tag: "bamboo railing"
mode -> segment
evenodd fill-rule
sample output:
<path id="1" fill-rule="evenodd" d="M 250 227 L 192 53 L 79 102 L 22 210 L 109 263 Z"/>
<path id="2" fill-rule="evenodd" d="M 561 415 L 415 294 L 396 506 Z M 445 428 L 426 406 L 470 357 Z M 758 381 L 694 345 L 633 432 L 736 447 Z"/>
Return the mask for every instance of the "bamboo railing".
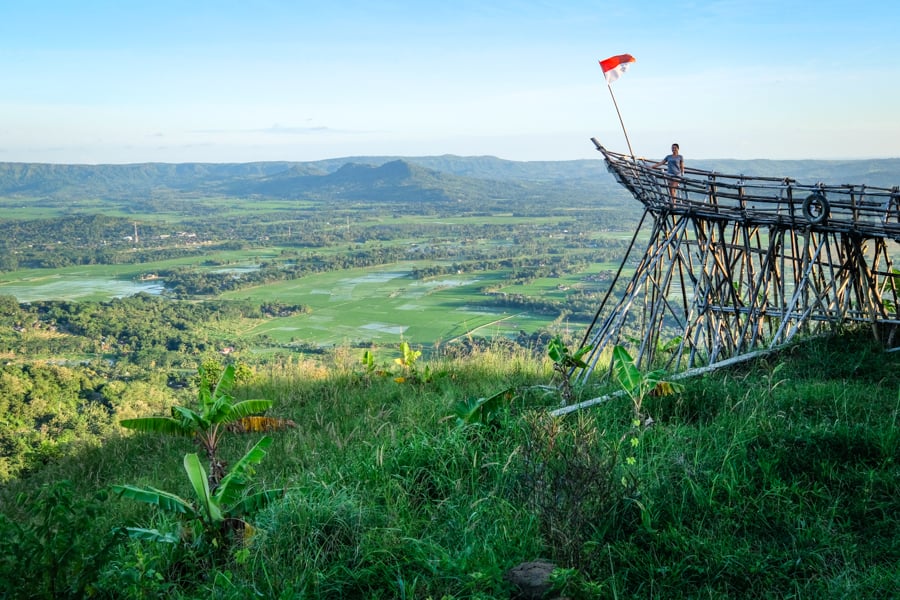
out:
<path id="1" fill-rule="evenodd" d="M 651 161 L 609 151 L 592 137 L 597 149 L 604 155 L 608 168 L 618 181 L 649 209 L 689 213 L 713 221 L 723 219 L 743 222 L 748 225 L 787 227 L 797 229 L 811 228 L 818 231 L 856 233 L 868 238 L 888 238 L 900 242 L 900 187 L 884 188 L 862 185 L 801 184 L 790 178 L 758 177 L 724 174 L 685 167 L 685 177 L 671 177 L 662 170 L 650 168 Z M 668 193 L 673 182 L 677 187 L 675 197 Z"/>

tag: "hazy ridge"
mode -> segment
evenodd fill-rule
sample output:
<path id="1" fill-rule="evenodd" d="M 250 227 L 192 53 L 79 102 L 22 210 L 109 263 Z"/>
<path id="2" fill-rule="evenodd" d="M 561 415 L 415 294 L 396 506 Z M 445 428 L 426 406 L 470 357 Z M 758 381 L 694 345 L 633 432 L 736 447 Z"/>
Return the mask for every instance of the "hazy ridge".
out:
<path id="1" fill-rule="evenodd" d="M 204 194 L 294 198 L 308 196 L 379 200 L 444 200 L 477 199 L 487 196 L 545 193 L 562 185 L 585 190 L 594 186 L 611 187 L 615 185 L 601 158 L 566 161 L 511 161 L 489 156 L 467 157 L 445 155 L 421 157 L 349 157 L 307 162 L 202 163 L 149 163 L 114 165 L 90 165 L 0 162 L 0 196 L 11 197 L 61 199 L 86 196 L 102 199 Z M 864 184 L 879 187 L 900 186 L 900 159 L 836 160 L 692 160 L 687 165 L 720 173 L 756 176 L 790 177 L 803 183 Z"/>

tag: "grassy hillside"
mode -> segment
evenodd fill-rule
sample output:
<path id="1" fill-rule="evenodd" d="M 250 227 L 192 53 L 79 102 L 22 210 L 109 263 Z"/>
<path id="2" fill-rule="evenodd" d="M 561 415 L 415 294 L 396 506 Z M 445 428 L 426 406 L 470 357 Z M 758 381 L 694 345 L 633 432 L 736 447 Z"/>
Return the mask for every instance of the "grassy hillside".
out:
<path id="1" fill-rule="evenodd" d="M 566 417 L 550 417 L 560 398 L 546 388 L 553 373 L 543 351 L 491 349 L 419 362 L 413 356 L 379 355 L 362 364 L 357 350 L 339 349 L 321 361 L 274 365 L 243 376 L 234 399 L 270 398 L 273 416 L 292 420 L 295 427 L 269 433 L 274 440 L 252 478 L 252 489 L 287 488 L 286 492 L 252 518 L 255 533 L 206 544 L 169 513 L 104 493 L 110 485 L 130 483 L 170 491 L 187 500 L 195 496 L 182 468 L 183 455 L 197 450 L 190 440 L 112 430 L 92 444 L 74 447 L 0 490 L 0 597 L 71 597 L 344 598 L 512 598 L 513 589 L 503 573 L 522 562 L 546 558 L 558 567 L 553 578 L 559 594 L 574 598 L 688 598 L 707 597 L 888 598 L 900 585 L 900 433 L 900 353 L 885 353 L 863 334 L 812 341 L 747 365 L 689 381 L 674 395 L 645 397 L 638 422 L 627 396 Z M 222 441 L 221 458 L 233 465 L 263 434 L 229 434 Z M 121 525 L 147 527 L 172 535 L 175 544 L 124 539 L 109 533 Z M 111 410 L 133 415 L 163 411 L 166 401 L 147 393 Z M 459 424 L 458 403 L 494 397 L 482 423 Z M 618 386 L 597 381 L 579 392 L 580 399 L 593 398 Z"/>

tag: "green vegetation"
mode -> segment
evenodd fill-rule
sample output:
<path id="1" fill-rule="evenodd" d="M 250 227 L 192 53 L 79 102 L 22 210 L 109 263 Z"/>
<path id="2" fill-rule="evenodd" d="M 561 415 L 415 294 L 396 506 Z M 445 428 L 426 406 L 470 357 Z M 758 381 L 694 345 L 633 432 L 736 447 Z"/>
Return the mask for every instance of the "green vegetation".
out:
<path id="1" fill-rule="evenodd" d="M 239 426 L 241 430 L 257 431 L 276 428 L 266 418 L 259 415 L 271 408 L 271 401 L 262 399 L 252 399 L 235 402 L 230 393 L 235 383 L 235 365 L 227 365 L 216 379 L 212 378 L 208 370 L 201 366 L 199 370 L 198 411 L 182 406 L 172 406 L 170 416 L 144 417 L 120 420 L 120 426 L 137 431 L 157 433 L 192 438 L 201 447 L 209 464 L 208 487 L 215 492 L 225 476 L 226 464 L 219 455 L 219 446 L 226 432 Z"/>
<path id="2" fill-rule="evenodd" d="M 156 529 L 133 527 L 125 528 L 130 537 L 137 540 L 177 544 L 183 542 L 194 549 L 227 550 L 235 541 L 235 536 L 249 537 L 253 530 L 243 517 L 257 513 L 273 501 L 284 496 L 285 490 L 268 490 L 247 496 L 243 495 L 253 471 L 252 467 L 262 461 L 266 454 L 266 449 L 272 442 L 272 438 L 266 436 L 261 439 L 218 480 L 214 488 L 212 484 L 213 474 L 207 474 L 195 452 L 185 455 L 183 465 L 196 497 L 196 503 L 185 500 L 174 494 L 159 490 L 151 486 L 113 485 L 112 490 L 120 496 L 155 506 L 184 518 L 189 526 L 174 533 L 162 533 Z"/>
<path id="3" fill-rule="evenodd" d="M 666 376 L 665 370 L 656 370 L 649 372 L 641 372 L 635 364 L 633 359 L 625 348 L 621 346 L 614 346 L 612 354 L 612 370 L 621 388 L 632 402 L 635 418 L 639 425 L 648 416 L 643 413 L 643 402 L 649 395 L 668 396 L 682 391 L 682 385 L 662 379 Z"/>
<path id="4" fill-rule="evenodd" d="M 887 353 L 856 331 L 791 347 L 776 356 L 674 386 L 661 372 L 639 373 L 624 347 L 612 350 L 612 381 L 573 386 L 566 375 L 584 355 L 571 344 L 592 317 L 630 238 L 640 210 L 595 161 L 522 164 L 483 158 L 433 157 L 414 160 L 369 159 L 237 165 L 0 165 L 0 598 L 511 598 L 509 569 L 528 560 L 552 560 L 554 591 L 569 598 L 891 597 L 900 583 L 900 433 L 900 353 Z M 600 395 L 612 397 L 602 405 L 554 418 L 554 409 Z M 719 171 L 749 173 L 778 164 L 723 165 Z"/>
<path id="5" fill-rule="evenodd" d="M 574 401 L 575 395 L 570 379 L 570 375 L 574 369 L 583 369 L 588 367 L 582 357 L 593 349 L 593 345 L 586 345 L 573 352 L 564 343 L 561 336 L 557 335 L 550 340 L 548 347 L 548 355 L 552 362 L 553 368 L 557 375 L 564 404 L 568 404 Z"/>
<path id="6" fill-rule="evenodd" d="M 863 332 L 835 337 L 813 340 L 749 364 L 686 381 L 672 394 L 659 396 L 629 377 L 647 421 L 634 426 L 635 402 L 625 394 L 601 406 L 554 419 L 549 413 L 562 399 L 545 385 L 555 374 L 552 359 L 499 345 L 458 358 L 436 356 L 412 362 L 421 373 L 427 363 L 432 377 L 396 381 L 412 357 L 338 348 L 319 359 L 267 365 L 233 387 L 234 399 L 271 398 L 273 417 L 293 420 L 296 427 L 268 434 L 265 462 L 247 435 L 224 436 L 219 446 L 222 458 L 247 475 L 242 457 L 253 454 L 255 489 L 281 489 L 254 516 L 252 534 L 219 539 L 216 552 L 191 542 L 233 506 L 237 495 L 204 513 L 200 462 L 184 466 L 194 442 L 182 438 L 104 429 L 97 443 L 76 443 L 0 488 L 0 593 L 8 597 L 104 597 L 511 598 L 512 590 L 503 573 L 526 560 L 547 559 L 559 567 L 551 580 L 568 597 L 716 597 L 891 597 L 900 582 L 900 547 L 897 542 L 900 510 L 900 353 L 886 353 Z M 167 490 L 188 512 L 180 515 L 105 493 L 126 482 L 136 490 Z M 121 527 L 156 531 L 174 543 L 124 537 Z M 619 388 L 615 382 L 574 389 L 580 400 Z M 54 532 L 66 527 L 65 546 Z"/>
<path id="7" fill-rule="evenodd" d="M 164 413 L 173 405 L 184 405 L 184 390 L 198 366 L 224 358 L 249 368 L 319 357 L 345 345 L 369 349 L 378 356 L 398 352 L 406 362 L 394 376 L 427 381 L 432 375 L 414 364 L 417 357 L 487 345 L 495 337 L 526 347 L 538 347 L 549 330 L 580 328 L 591 318 L 624 242 L 608 235 L 630 228 L 615 208 L 612 182 L 599 178 L 596 161 L 530 166 L 527 170 L 514 163 L 447 158 L 437 162 L 447 177 L 417 166 L 381 160 L 363 168 L 328 162 L 302 168 L 284 163 L 252 165 L 135 165 L 99 167 L 0 165 L 0 208 L 0 382 L 0 482 L 26 474 L 100 430 L 116 429 L 114 414 L 125 419 Z M 626 204 L 636 218 L 637 205 Z"/>
<path id="8" fill-rule="evenodd" d="M 37 358 L 55 358 L 58 346 L 82 359 L 122 359 L 146 369 L 152 362 L 190 369 L 196 366 L 196 353 L 231 347 L 247 362 L 348 344 L 397 345 L 402 335 L 423 345 L 423 351 L 463 338 L 528 337 L 548 328 L 583 327 L 591 318 L 639 214 L 640 204 L 629 202 L 595 161 L 522 165 L 501 161 L 446 157 L 430 165 L 373 159 L 349 166 L 332 161 L 303 165 L 134 165 L 89 167 L 0 165 L 0 207 L 9 208 L 0 219 L 0 292 L 26 303 L 63 304 L 57 311 L 81 311 L 70 302 L 92 303 L 91 318 L 114 322 L 122 318 L 113 305 L 117 297 L 141 293 L 164 296 L 172 304 L 214 303 L 209 316 L 192 320 L 192 334 L 172 335 L 167 348 L 138 356 L 126 349 L 101 345 L 83 330 L 60 329 L 52 344 L 22 346 L 20 336 L 0 328 L 0 344 Z M 240 315 L 224 308 L 224 301 L 241 303 Z"/>

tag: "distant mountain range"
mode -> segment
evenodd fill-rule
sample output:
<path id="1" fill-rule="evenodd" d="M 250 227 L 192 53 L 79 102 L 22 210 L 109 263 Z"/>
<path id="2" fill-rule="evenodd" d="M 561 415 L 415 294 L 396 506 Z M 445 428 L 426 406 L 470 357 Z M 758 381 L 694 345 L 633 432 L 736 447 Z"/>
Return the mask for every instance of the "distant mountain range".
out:
<path id="1" fill-rule="evenodd" d="M 476 201 L 482 198 L 511 196 L 539 198 L 543 195 L 615 193 L 622 191 L 607 172 L 601 158 L 590 160 L 518 162 L 488 156 L 466 157 L 446 155 L 423 157 L 352 157 L 306 162 L 205 163 L 150 163 L 119 165 L 78 165 L 31 163 L 0 163 L 0 197 L 67 199 L 83 197 L 122 200 L 132 198 L 211 195 L 292 199 L 296 198 L 395 201 Z M 832 160 L 698 160 L 687 164 L 698 168 L 736 175 L 790 177 L 804 183 L 861 184 L 883 187 L 900 186 L 900 159 Z"/>
<path id="2" fill-rule="evenodd" d="M 355 157 L 310 162 L 208 163 L 151 163 L 120 165 L 74 165 L 31 163 L 0 163 L 0 197 L 49 198 L 56 200 L 87 198 L 110 200 L 205 195 L 295 199 L 393 202 L 398 201 L 472 201 L 510 197 L 525 199 L 549 194 L 555 197 L 577 193 L 595 194 L 602 189 L 608 191 L 617 187 L 600 160 L 531 163 L 510 161 L 489 157 L 442 156 L 421 158 Z"/>

